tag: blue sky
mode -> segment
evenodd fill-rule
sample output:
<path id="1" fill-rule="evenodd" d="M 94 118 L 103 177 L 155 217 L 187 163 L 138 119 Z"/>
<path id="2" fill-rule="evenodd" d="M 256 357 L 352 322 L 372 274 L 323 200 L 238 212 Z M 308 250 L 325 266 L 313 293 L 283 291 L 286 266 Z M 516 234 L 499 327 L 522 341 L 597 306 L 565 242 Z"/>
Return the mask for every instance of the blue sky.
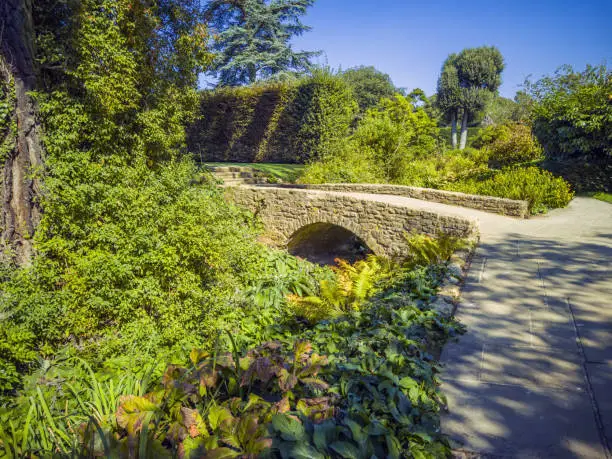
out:
<path id="1" fill-rule="evenodd" d="M 518 87 L 529 74 L 537 77 L 551 73 L 562 64 L 570 64 L 582 70 L 587 63 L 612 65 L 612 0 L 504 0 L 473 1 L 421 0 L 317 0 L 302 21 L 314 29 L 293 40 L 294 49 L 321 50 L 325 53 L 318 59 L 319 63 L 343 69 L 359 65 L 372 65 L 389 74 L 397 86 L 409 89 L 420 87 L 429 95 L 433 93 L 442 63 L 449 53 L 468 47 L 487 45 L 498 46 L 505 59 L 504 82 L 500 91 L 503 96 L 513 97 Z"/>

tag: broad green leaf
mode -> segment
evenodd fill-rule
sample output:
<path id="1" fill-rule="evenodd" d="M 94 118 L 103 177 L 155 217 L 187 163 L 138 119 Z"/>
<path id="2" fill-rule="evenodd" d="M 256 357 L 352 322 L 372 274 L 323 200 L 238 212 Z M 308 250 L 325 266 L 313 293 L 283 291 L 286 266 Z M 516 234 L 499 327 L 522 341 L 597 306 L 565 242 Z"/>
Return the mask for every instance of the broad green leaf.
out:
<path id="1" fill-rule="evenodd" d="M 214 449 L 207 452 L 205 456 L 206 459 L 229 459 L 239 457 L 241 453 L 225 447 Z"/>
<path id="2" fill-rule="evenodd" d="M 272 424 L 275 430 L 279 432 L 284 440 L 289 441 L 303 441 L 306 437 L 306 432 L 303 424 L 299 421 L 283 414 L 277 414 L 272 417 Z"/>
<path id="3" fill-rule="evenodd" d="M 223 424 L 233 423 L 234 419 L 230 411 L 226 408 L 218 405 L 214 405 L 209 409 L 208 416 L 208 420 L 212 429 L 216 430 Z"/>
<path id="4" fill-rule="evenodd" d="M 143 427 L 144 422 L 148 414 L 154 414 L 158 412 L 159 408 L 156 404 L 145 398 L 133 395 L 129 395 L 125 396 L 121 396 L 119 400 L 119 406 L 116 413 L 117 422 L 119 426 L 127 430 L 130 435 L 132 435 L 140 431 Z"/>
<path id="5" fill-rule="evenodd" d="M 344 459 L 361 459 L 360 451 L 358 447 L 352 443 L 345 441 L 337 441 L 328 446 L 338 454 Z"/>
<path id="6" fill-rule="evenodd" d="M 304 442 L 300 441 L 291 446 L 289 450 L 288 448 L 289 456 L 293 459 L 325 459 L 325 455 L 318 451 L 312 446 Z"/>

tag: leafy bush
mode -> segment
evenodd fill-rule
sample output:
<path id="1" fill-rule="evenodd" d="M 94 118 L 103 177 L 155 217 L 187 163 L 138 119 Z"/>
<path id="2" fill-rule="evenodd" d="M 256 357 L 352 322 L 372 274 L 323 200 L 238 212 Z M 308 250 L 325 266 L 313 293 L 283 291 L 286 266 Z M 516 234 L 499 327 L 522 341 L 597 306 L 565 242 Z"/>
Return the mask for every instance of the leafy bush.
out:
<path id="1" fill-rule="evenodd" d="M 422 108 L 416 108 L 408 98 L 398 94 L 394 98 L 382 100 L 377 108 L 369 110 L 359 123 L 353 135 L 344 141 L 334 143 L 322 160 L 308 165 L 300 181 L 306 183 L 337 182 L 341 181 L 360 182 L 394 181 L 410 168 L 412 160 L 425 158 L 434 153 L 438 144 L 438 131 L 435 123 Z"/>
<path id="2" fill-rule="evenodd" d="M 388 74 L 383 73 L 372 66 L 361 66 L 350 68 L 339 74 L 349 85 L 352 89 L 359 105 L 360 112 L 363 113 L 377 105 L 382 98 L 391 98 L 398 91 L 392 82 Z"/>
<path id="3" fill-rule="evenodd" d="M 427 306 L 442 278 L 443 269 L 432 266 L 415 269 L 398 268 L 383 283 L 382 289 L 357 311 L 350 311 L 344 316 L 305 328 L 303 322 L 276 324 L 270 327 L 275 340 L 255 344 L 245 349 L 239 348 L 230 334 L 230 351 L 218 340 L 211 350 L 196 349 L 159 373 L 157 369 L 108 377 L 96 374 L 79 359 L 57 360 L 32 376 L 25 388 L 27 392 L 9 412 L 1 414 L 0 449 L 23 455 L 78 454 L 82 456 L 197 457 L 345 457 L 349 454 L 359 457 L 443 457 L 450 453 L 445 438 L 440 434 L 438 414 L 442 400 L 437 377 L 438 369 L 426 349 L 460 331 L 456 324 L 444 320 Z"/>
<path id="4" fill-rule="evenodd" d="M 477 150 L 469 147 L 463 150 L 452 150 L 439 154 L 433 155 L 426 159 L 421 159 L 407 162 L 396 183 L 406 185 L 433 188 L 445 188 L 450 184 L 479 174 L 487 169 L 488 152 L 481 150 Z"/>
<path id="5" fill-rule="evenodd" d="M 542 158 L 542 148 L 533 135 L 530 127 L 523 124 L 515 123 L 508 123 L 500 125 L 493 125 L 482 129 L 473 143 L 474 147 L 487 150 L 492 166 L 499 167 L 517 163 L 524 163 L 537 160 Z"/>
<path id="6" fill-rule="evenodd" d="M 545 212 L 551 208 L 564 207 L 570 202 L 574 194 L 571 190 L 569 184 L 561 178 L 556 177 L 550 172 L 534 167 L 526 168 L 512 168 L 494 172 L 490 177 L 479 180 L 472 179 L 454 184 L 451 188 L 456 191 L 521 200 L 527 200 L 529 204 L 529 211 L 533 214 Z"/>
<path id="7" fill-rule="evenodd" d="M 302 174 L 297 181 L 299 183 L 308 183 L 312 184 L 325 183 L 378 183 L 386 181 L 382 169 L 369 155 L 370 152 L 364 151 L 360 153 L 348 142 L 343 142 L 339 141 L 333 146 L 331 151 L 323 158 L 317 161 L 308 163 Z"/>
<path id="8" fill-rule="evenodd" d="M 301 162 L 320 157 L 326 150 L 330 142 L 345 137 L 357 111 L 358 107 L 350 88 L 344 80 L 328 71 L 318 70 L 310 77 L 300 79 L 295 82 L 265 84 L 248 87 L 218 89 L 214 91 L 204 91 L 201 95 L 200 119 L 189 127 L 188 149 L 203 161 L 264 162 Z"/>
<path id="9" fill-rule="evenodd" d="M 541 167 L 551 172 L 555 175 L 561 177 L 569 183 L 575 191 L 579 193 L 586 192 L 612 192 L 612 160 L 599 160 L 572 159 L 562 161 L 552 160 L 548 160 L 542 163 Z"/>
<path id="10" fill-rule="evenodd" d="M 535 102 L 532 107 L 533 129 L 542 145 L 548 158 L 589 157 L 601 159 L 612 156 L 612 106 L 610 95 L 612 91 L 612 72 L 605 65 L 589 66 L 582 72 L 575 72 L 570 65 L 561 67 L 555 74 L 527 84 L 527 90 Z"/>

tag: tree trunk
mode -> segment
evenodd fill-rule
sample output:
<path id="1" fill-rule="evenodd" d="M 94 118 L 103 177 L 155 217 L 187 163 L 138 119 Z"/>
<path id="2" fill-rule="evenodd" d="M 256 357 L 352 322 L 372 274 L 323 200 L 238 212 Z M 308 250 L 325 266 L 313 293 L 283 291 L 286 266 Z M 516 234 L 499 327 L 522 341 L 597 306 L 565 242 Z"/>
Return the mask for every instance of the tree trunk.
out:
<path id="1" fill-rule="evenodd" d="M 13 260 L 20 265 L 27 264 L 31 259 L 33 250 L 32 237 L 40 218 L 40 209 L 38 201 L 43 150 L 40 135 L 40 126 L 37 118 L 38 107 L 30 92 L 36 89 L 36 76 L 34 64 L 34 30 L 32 18 L 32 0 L 1 0 L 0 5 L 2 58 L 3 70 L 14 83 L 14 92 L 16 131 L 10 129 L 6 134 L 13 137 L 12 146 L 3 164 L 2 185 L 2 212 L 0 218 L 2 246 L 12 249 Z"/>
<path id="2" fill-rule="evenodd" d="M 457 148 L 457 111 L 453 110 L 451 116 L 451 140 L 452 148 L 453 150 Z"/>
<path id="3" fill-rule="evenodd" d="M 461 132 L 459 149 L 461 150 L 465 149 L 466 144 L 467 140 L 467 133 L 468 115 L 468 111 L 464 109 L 463 113 L 461 127 Z"/>

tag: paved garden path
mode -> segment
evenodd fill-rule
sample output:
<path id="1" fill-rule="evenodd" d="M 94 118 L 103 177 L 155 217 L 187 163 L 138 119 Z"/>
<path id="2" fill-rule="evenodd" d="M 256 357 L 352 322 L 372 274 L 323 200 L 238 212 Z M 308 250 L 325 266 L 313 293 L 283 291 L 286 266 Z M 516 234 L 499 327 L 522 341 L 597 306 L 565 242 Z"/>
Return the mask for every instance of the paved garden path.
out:
<path id="1" fill-rule="evenodd" d="M 481 243 L 476 252 L 456 317 L 467 326 L 467 333 L 456 343 L 448 344 L 441 359 L 445 365 L 443 390 L 448 398 L 448 412 L 443 418 L 443 429 L 455 442 L 455 448 L 469 457 L 503 457 L 607 458 L 612 440 L 612 205 L 591 199 L 578 197 L 565 209 L 556 210 L 545 216 L 523 221 L 488 216 L 481 218 Z"/>
<path id="2" fill-rule="evenodd" d="M 521 220 L 460 208 L 394 196 L 351 193 L 340 193 L 399 205 L 417 205 L 477 218 L 480 222 L 481 242 L 475 254 L 456 316 L 468 329 L 457 343 L 448 344 L 443 353 L 443 390 L 448 399 L 448 411 L 443 417 L 443 431 L 450 434 L 458 457 L 491 457 L 610 458 L 609 447 L 612 442 L 612 205 L 589 198 L 575 198 L 567 208 L 555 210 L 544 216 Z"/>

